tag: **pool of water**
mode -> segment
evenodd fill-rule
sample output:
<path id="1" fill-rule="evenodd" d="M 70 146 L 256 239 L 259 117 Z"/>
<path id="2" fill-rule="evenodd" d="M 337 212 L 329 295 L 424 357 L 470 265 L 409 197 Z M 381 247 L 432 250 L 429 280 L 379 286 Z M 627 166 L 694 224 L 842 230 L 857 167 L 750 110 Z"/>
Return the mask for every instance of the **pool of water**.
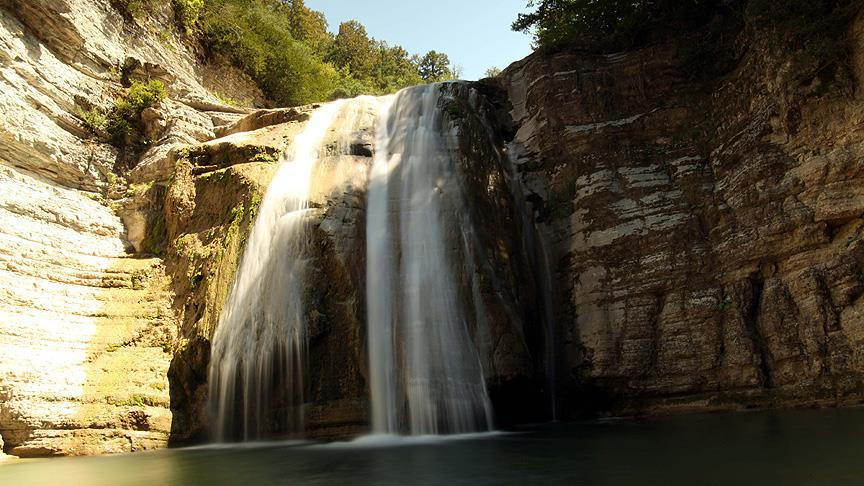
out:
<path id="1" fill-rule="evenodd" d="M 637 420 L 618 420 L 534 426 L 511 432 L 447 438 L 368 437 L 349 443 L 279 443 L 177 449 L 131 455 L 22 462 L 0 466 L 0 485 L 195 485 L 320 484 L 324 485 L 375 484 L 390 485 L 521 484 L 598 484 L 680 485 L 805 484 L 819 485 L 864 484 L 864 409 L 810 410 L 686 416 Z"/>

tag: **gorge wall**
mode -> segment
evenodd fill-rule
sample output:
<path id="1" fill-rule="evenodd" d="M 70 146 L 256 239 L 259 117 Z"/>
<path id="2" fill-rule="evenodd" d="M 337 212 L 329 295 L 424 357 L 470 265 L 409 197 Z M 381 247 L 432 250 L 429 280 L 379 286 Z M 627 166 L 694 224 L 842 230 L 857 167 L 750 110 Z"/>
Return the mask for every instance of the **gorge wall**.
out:
<path id="1" fill-rule="evenodd" d="M 201 84 L 196 61 L 175 38 L 160 36 L 158 29 L 129 24 L 105 1 L 30 1 L 4 0 L 0 4 L 0 242 L 0 434 L 5 452 L 19 456 L 125 452 L 166 446 L 171 428 L 167 373 L 177 332 L 171 283 L 162 258 L 151 251 L 136 253 L 144 238 L 138 203 L 156 178 L 151 176 L 133 189 L 117 173 L 118 151 L 85 128 L 81 113 L 94 107 L 109 108 L 125 80 L 159 77 L 167 83 L 172 97 L 153 113 L 151 136 L 157 145 L 144 156 L 142 168 L 158 166 L 170 146 L 212 138 L 213 125 L 236 115 L 205 112 L 209 109 L 236 112 L 233 107 L 223 107 Z"/>
<path id="2" fill-rule="evenodd" d="M 560 415 L 570 417 L 586 412 L 621 414 L 797 405 L 860 404 L 864 382 L 864 244 L 862 240 L 864 123 L 864 20 L 859 16 L 842 40 L 852 51 L 848 70 L 800 57 L 753 24 L 719 21 L 700 32 L 630 51 L 591 41 L 552 53 L 535 53 L 492 80 L 451 86 L 443 107 L 458 138 L 474 218 L 484 221 L 476 238 L 484 250 L 477 297 L 487 306 L 491 333 L 481 352 L 499 424 L 548 418 L 548 362 L 554 355 Z M 0 448 L 13 455 L 92 454 L 146 449 L 207 438 L 207 370 L 212 336 L 258 207 L 280 157 L 316 106 L 254 112 L 222 104 L 210 91 L 222 71 L 202 63 L 174 29 L 169 7 L 155 13 L 149 25 L 125 22 L 105 0 L 0 0 L 0 307 Z M 307 435 L 326 439 L 367 431 L 369 420 L 364 281 L 366 184 L 374 150 L 374 118 L 367 112 L 356 130 L 349 158 L 321 161 L 312 198 L 315 273 L 307 290 L 317 303 L 310 316 L 310 396 Z M 108 108 L 130 79 L 162 79 L 169 98 L 144 114 L 150 145 L 132 161 L 84 128 L 81 110 Z M 553 356 L 546 347 L 539 264 L 526 246 L 536 225 L 551 266 L 552 305 L 557 331 Z M 707 74 L 693 75 L 692 58 L 715 59 Z M 706 39 L 718 52 L 694 52 L 690 47 Z"/>
<path id="3" fill-rule="evenodd" d="M 860 235 L 864 205 L 861 157 L 864 144 L 862 91 L 863 21 L 859 16 L 848 32 L 839 32 L 837 43 L 852 54 L 848 67 L 806 55 L 805 47 L 783 43 L 783 33 L 759 28 L 747 17 L 742 25 L 711 24 L 701 31 L 636 51 L 619 52 L 592 41 L 559 54 L 532 56 L 508 68 L 497 83 L 507 91 L 517 132 L 518 163 L 549 248 L 560 328 L 565 410 L 600 409 L 619 414 L 813 404 L 834 405 L 862 403 L 864 281 Z M 692 70 L 693 45 L 716 46 L 700 53 L 711 72 L 707 78 Z"/>

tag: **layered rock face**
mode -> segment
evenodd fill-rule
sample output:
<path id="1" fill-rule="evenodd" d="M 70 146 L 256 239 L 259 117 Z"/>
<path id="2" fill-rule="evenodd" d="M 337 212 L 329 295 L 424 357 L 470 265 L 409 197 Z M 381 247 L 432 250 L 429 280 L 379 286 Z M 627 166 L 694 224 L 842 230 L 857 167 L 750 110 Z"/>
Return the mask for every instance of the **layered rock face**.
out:
<path id="1" fill-rule="evenodd" d="M 121 90 L 121 78 L 155 77 L 165 80 L 173 99 L 161 107 L 165 114 L 153 117 L 151 139 L 179 143 L 212 137 L 213 119 L 233 118 L 231 114 L 212 116 L 197 110 L 217 107 L 219 102 L 202 87 L 195 76 L 196 65 L 178 42 L 159 38 L 158 33 L 124 22 L 106 1 L 7 1 L 0 2 L 0 183 L 0 350 L 0 434 L 5 452 L 20 456 L 122 452 L 166 446 L 171 425 L 167 372 L 174 343 L 173 295 L 161 259 L 133 253 L 143 242 L 132 223 L 127 230 L 115 210 L 126 206 L 129 222 L 135 223 L 135 200 L 141 200 L 142 186 L 131 191 L 112 173 L 118 156 L 116 149 L 95 139 L 81 121 L 81 113 L 94 107 L 107 109 Z"/>
<path id="2" fill-rule="evenodd" d="M 162 347 L 170 349 L 173 333 L 171 305 L 162 264 L 158 259 L 132 259 L 125 254 L 120 219 L 107 208 L 74 191 L 3 166 L 0 170 L 4 189 L 0 202 L 0 218 L 3 222 L 0 280 L 3 285 L 0 337 L 4 358 L 0 364 L 0 428 L 10 454 L 21 456 L 131 451 L 165 445 L 171 419 L 167 406 L 167 357 Z"/>
<path id="3" fill-rule="evenodd" d="M 864 204 L 860 158 L 864 152 L 863 107 L 860 88 L 853 91 L 842 67 L 791 54 L 775 38 L 748 25 L 744 30 L 714 25 L 702 33 L 640 50 L 614 53 L 591 44 L 555 55 L 534 55 L 506 69 L 501 81 L 509 95 L 517 131 L 514 141 L 527 194 L 540 219 L 553 266 L 557 320 L 560 326 L 560 363 L 570 412 L 592 406 L 615 413 L 627 413 L 806 404 L 843 405 L 862 401 L 862 337 L 864 294 L 864 248 L 860 240 Z M 731 55 L 725 74 L 698 82 L 686 66 L 699 35 Z M 862 19 L 857 20 L 848 35 L 857 85 L 862 81 Z"/>

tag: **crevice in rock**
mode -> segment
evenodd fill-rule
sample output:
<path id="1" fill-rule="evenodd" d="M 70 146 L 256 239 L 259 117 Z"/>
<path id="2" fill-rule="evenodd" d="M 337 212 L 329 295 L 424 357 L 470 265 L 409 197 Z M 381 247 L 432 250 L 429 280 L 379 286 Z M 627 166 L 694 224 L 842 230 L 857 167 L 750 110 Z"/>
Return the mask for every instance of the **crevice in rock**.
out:
<path id="1" fill-rule="evenodd" d="M 760 322 L 760 312 L 765 283 L 761 274 L 757 272 L 750 275 L 747 280 L 750 294 L 747 298 L 743 314 L 743 319 L 756 354 L 758 371 L 762 387 L 767 388 L 773 388 L 773 380 L 770 365 L 770 352 L 766 341 L 761 331 Z"/>
<path id="2" fill-rule="evenodd" d="M 650 376 L 657 368 L 659 360 L 660 342 L 661 336 L 660 323 L 664 308 L 666 304 L 666 295 L 659 293 L 655 295 L 656 304 L 650 320 L 650 352 L 648 364 L 644 370 L 645 376 Z"/>

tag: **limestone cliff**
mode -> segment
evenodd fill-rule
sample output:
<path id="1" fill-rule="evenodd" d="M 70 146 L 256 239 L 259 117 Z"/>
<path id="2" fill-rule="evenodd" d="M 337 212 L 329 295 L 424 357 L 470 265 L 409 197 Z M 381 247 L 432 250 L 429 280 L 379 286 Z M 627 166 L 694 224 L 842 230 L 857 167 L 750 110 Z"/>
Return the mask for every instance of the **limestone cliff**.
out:
<path id="1" fill-rule="evenodd" d="M 81 113 L 95 107 L 108 108 L 129 79 L 160 78 L 168 85 L 171 99 L 161 106 L 163 114 L 152 121 L 152 138 L 158 142 L 144 167 L 157 167 L 167 146 L 211 138 L 214 122 L 233 115 L 212 115 L 199 110 L 219 108 L 220 102 L 200 85 L 197 62 L 173 36 L 162 36 L 155 26 L 172 26 L 163 11 L 148 28 L 125 22 L 106 0 L 5 0 L 0 3 L 0 249 L 0 350 L 0 431 L 6 452 L 19 456 L 119 452 L 166 446 L 171 425 L 167 372 L 176 335 L 172 292 L 163 261 L 151 253 L 134 254 L 143 238 L 134 205 L 153 179 L 131 190 L 115 173 L 118 150 L 94 137 L 84 124 Z"/>
<path id="2" fill-rule="evenodd" d="M 838 32 L 835 48 L 851 54 L 838 62 L 808 55 L 805 47 L 784 42 L 784 33 L 754 25 L 753 21 L 712 24 L 701 31 L 636 50 L 618 51 L 592 41 L 552 54 L 536 54 L 508 68 L 500 80 L 512 105 L 518 163 L 553 262 L 557 321 L 560 325 L 560 365 L 568 412 L 594 407 L 613 414 L 814 404 L 837 405 L 860 403 L 864 397 L 864 334 L 864 247 L 859 234 L 864 226 L 862 99 L 864 20 L 859 16 L 848 32 Z M 693 73 L 693 46 L 702 46 L 708 73 Z"/>

